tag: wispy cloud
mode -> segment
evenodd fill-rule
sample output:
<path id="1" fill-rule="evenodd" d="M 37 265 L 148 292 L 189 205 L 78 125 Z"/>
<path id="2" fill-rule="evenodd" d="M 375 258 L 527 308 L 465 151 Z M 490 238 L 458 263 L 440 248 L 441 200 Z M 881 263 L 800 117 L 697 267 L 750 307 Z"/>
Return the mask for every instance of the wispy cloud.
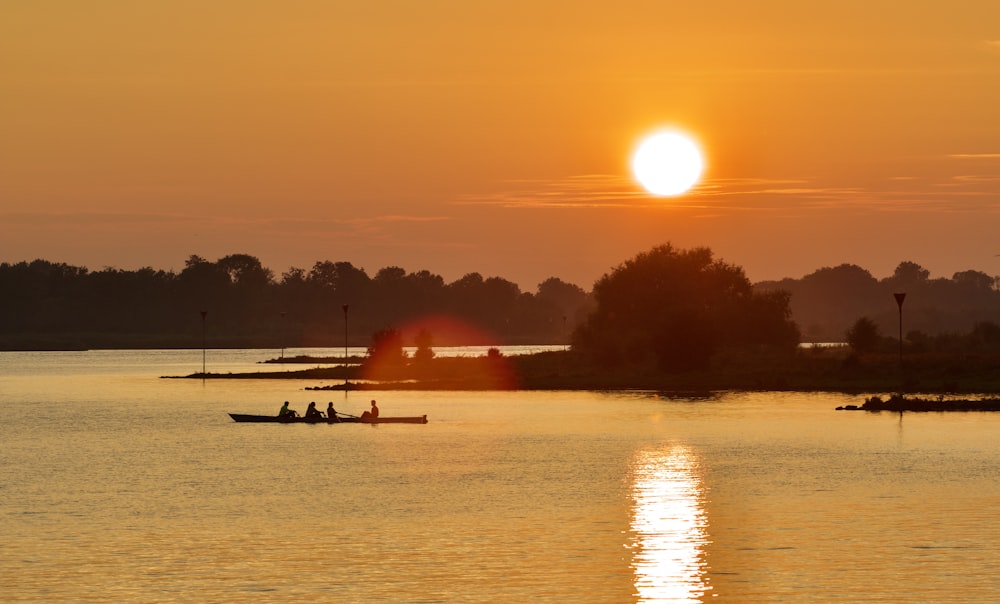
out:
<path id="1" fill-rule="evenodd" d="M 993 183 L 1000 182 L 1000 175 L 973 175 L 962 175 L 954 176 L 953 180 L 962 183 Z"/>
<path id="2" fill-rule="evenodd" d="M 82 212 L 12 212 L 0 214 L 0 218 L 4 223 L 27 226 L 48 225 L 46 226 L 69 225 L 93 226 L 102 224 L 120 226 L 127 225 L 177 223 L 196 224 L 202 221 L 202 217 L 186 215 L 147 213 Z"/>
<path id="3" fill-rule="evenodd" d="M 394 214 L 346 218 L 308 218 L 199 215 L 176 213 L 126 213 L 104 212 L 39 213 L 20 212 L 16 213 L 0 213 L 0 221 L 9 227 L 18 225 L 29 228 L 54 228 L 61 229 L 82 227 L 93 230 L 139 230 L 152 227 L 177 231 L 204 232 L 243 230 L 255 232 L 298 233 L 306 235 L 327 234 L 343 238 L 364 236 L 369 237 L 389 230 L 395 225 L 411 223 L 433 223 L 451 220 L 446 216 L 425 216 Z"/>
<path id="4" fill-rule="evenodd" d="M 616 207 L 634 204 L 641 201 L 641 196 L 625 177 L 613 175 L 596 174 L 570 177 L 557 180 L 534 180 L 528 179 L 503 181 L 495 192 L 468 194 L 460 197 L 454 202 L 461 205 L 491 205 L 509 208 L 570 208 L 593 207 Z"/>
<path id="5" fill-rule="evenodd" d="M 732 210 L 761 209 L 767 206 L 770 198 L 782 198 L 781 205 L 787 205 L 787 198 L 795 198 L 802 201 L 839 200 L 860 195 L 862 191 L 858 189 L 838 187 L 822 187 L 803 179 L 707 179 L 685 195 L 674 197 L 656 197 L 641 191 L 633 181 L 622 176 L 606 175 L 589 175 L 551 181 L 539 180 L 506 181 L 501 189 L 490 193 L 465 195 L 455 203 L 478 205 L 491 205 L 509 208 L 622 208 L 663 207 L 695 209 Z"/>
<path id="6" fill-rule="evenodd" d="M 388 226 L 405 223 L 426 223 L 446 221 L 452 218 L 445 216 L 423 216 L 392 214 L 384 215 L 343 218 L 279 218 L 267 217 L 246 221 L 262 228 L 275 228 L 285 230 L 327 231 L 333 229 L 349 229 L 361 232 L 370 232 Z"/>
<path id="7" fill-rule="evenodd" d="M 810 195 L 833 194 L 838 190 L 810 188 L 805 180 L 773 179 L 710 179 L 702 182 L 686 194 L 674 197 L 657 197 L 642 191 L 634 181 L 624 176 L 599 174 L 570 177 L 557 180 L 520 180 L 504 181 L 495 192 L 463 195 L 455 203 L 469 205 L 491 205 L 509 208 L 623 208 L 651 207 L 696 208 L 721 207 L 726 205 L 724 198 L 757 194 L 792 195 Z"/>
<path id="8" fill-rule="evenodd" d="M 446 216 L 427 216 L 395 214 L 339 219 L 251 217 L 250 216 L 208 215 L 180 213 L 138 212 L 7 212 L 0 215 L 5 220 L 22 223 L 43 222 L 49 223 L 58 222 L 93 222 L 116 223 L 145 222 L 186 222 L 199 223 L 220 221 L 263 224 L 263 223 L 328 224 L 339 224 L 393 222 L 431 222 L 451 219 Z"/>
<path id="9" fill-rule="evenodd" d="M 860 186 L 831 186 L 812 179 L 774 179 L 752 178 L 708 179 L 683 196 L 668 198 L 655 197 L 643 192 L 628 178 L 612 175 L 587 175 L 555 180 L 530 180 L 506 181 L 493 192 L 461 196 L 455 203 L 526 209 L 635 208 L 662 208 L 700 210 L 698 216 L 713 217 L 725 212 L 752 212 L 837 208 L 861 211 L 1000 211 L 1000 176 L 965 174 L 936 179 L 914 176 L 894 176 Z"/>

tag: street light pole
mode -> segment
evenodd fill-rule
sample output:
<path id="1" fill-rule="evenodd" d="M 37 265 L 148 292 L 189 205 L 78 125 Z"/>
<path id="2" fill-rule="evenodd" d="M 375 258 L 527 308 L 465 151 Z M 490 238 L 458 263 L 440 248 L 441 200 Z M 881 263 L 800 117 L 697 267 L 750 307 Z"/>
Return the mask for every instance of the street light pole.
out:
<path id="1" fill-rule="evenodd" d="M 285 324 L 286 311 L 280 312 L 281 320 L 281 335 L 280 333 L 281 341 L 281 353 L 280 357 L 282 361 L 284 357 L 286 333 Z"/>
<path id="2" fill-rule="evenodd" d="M 203 369 L 202 374 L 204 379 L 206 372 L 206 321 L 207 311 L 205 310 L 200 311 L 202 322 L 203 358 Z"/>
<path id="3" fill-rule="evenodd" d="M 893 293 L 894 297 L 897 303 L 899 315 L 899 360 L 900 382 L 900 394 L 902 394 L 903 387 L 903 328 L 902 309 L 906 294 L 904 293 Z"/>
<path id="4" fill-rule="evenodd" d="M 347 359 L 348 353 L 348 324 L 347 322 L 349 306 L 348 304 L 343 304 L 342 307 L 344 315 L 344 354 L 345 364 Z"/>

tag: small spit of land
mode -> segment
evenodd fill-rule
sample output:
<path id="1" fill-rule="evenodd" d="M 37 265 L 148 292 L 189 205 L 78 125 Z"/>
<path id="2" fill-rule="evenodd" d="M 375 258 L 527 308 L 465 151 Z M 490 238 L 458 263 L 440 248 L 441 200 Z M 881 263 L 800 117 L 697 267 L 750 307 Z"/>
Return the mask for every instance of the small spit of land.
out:
<path id="1" fill-rule="evenodd" d="M 863 405 L 844 407 L 853 409 L 901 411 L 1000 410 L 1000 400 L 987 397 L 1000 392 L 1000 355 L 910 355 L 900 367 L 898 357 L 892 354 L 859 356 L 845 347 L 800 349 L 791 354 L 731 354 L 715 358 L 707 369 L 672 372 L 649 366 L 600 366 L 571 351 L 552 351 L 508 357 L 497 353 L 476 357 L 444 357 L 384 364 L 365 357 L 340 358 L 302 357 L 263 360 L 266 364 L 312 365 L 304 369 L 220 374 L 211 373 L 172 377 L 204 379 L 270 379 L 315 380 L 308 390 L 650 390 L 665 392 L 757 391 L 822 391 L 855 394 L 895 392 L 919 392 L 932 398 L 892 396 L 886 400 L 872 396 Z M 962 399 L 961 394 L 976 394 Z"/>
<path id="2" fill-rule="evenodd" d="M 943 395 L 933 398 L 926 398 L 894 394 L 883 400 L 880 396 L 868 397 L 862 405 L 848 405 L 836 408 L 839 410 L 883 411 L 898 412 L 908 411 L 913 412 L 982 411 L 1000 411 L 1000 398 L 978 398 L 974 399 L 947 397 Z"/>

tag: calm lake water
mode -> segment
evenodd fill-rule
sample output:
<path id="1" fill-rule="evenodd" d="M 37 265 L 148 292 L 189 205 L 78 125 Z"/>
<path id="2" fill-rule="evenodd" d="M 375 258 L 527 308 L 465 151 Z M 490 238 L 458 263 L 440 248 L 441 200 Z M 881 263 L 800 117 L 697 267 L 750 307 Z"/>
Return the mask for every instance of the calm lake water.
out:
<path id="1" fill-rule="evenodd" d="M 8 602 L 914 602 L 1000 602 L 1000 414 L 874 414 L 833 411 L 862 398 L 826 393 L 721 393 L 708 397 L 670 398 L 647 392 L 311 392 L 314 381 L 164 380 L 158 376 L 200 372 L 203 351 L 0 352 L 0 439 L 0 600 Z M 384 415 L 428 415 L 428 425 L 309 425 L 235 424 L 226 412 L 274 414 L 285 399 L 301 412 L 311 399 L 355 415 L 366 408 L 375 397 Z M 208 371 L 253 371 L 276 351 L 207 351 Z"/>

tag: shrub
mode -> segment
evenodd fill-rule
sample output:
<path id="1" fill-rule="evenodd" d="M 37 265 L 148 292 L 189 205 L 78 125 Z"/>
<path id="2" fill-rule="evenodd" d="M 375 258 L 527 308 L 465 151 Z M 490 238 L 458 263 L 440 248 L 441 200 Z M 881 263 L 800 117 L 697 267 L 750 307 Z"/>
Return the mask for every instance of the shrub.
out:
<path id="1" fill-rule="evenodd" d="M 847 342 L 854 352 L 861 354 L 864 353 L 873 352 L 878 346 L 882 338 L 879 332 L 877 325 L 868 317 L 862 317 L 856 321 L 852 327 L 845 334 Z"/>

